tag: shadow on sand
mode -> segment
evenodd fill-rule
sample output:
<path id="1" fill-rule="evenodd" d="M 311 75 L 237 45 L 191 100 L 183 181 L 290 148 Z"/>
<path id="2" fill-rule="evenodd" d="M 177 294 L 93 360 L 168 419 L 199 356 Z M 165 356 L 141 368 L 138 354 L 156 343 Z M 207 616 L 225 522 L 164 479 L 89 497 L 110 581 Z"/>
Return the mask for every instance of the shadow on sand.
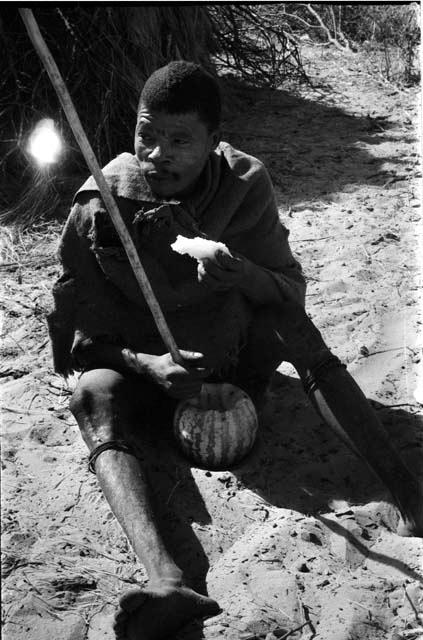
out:
<path id="1" fill-rule="evenodd" d="M 330 506 L 335 500 L 358 504 L 387 499 L 387 492 L 370 470 L 324 425 L 306 397 L 299 380 L 276 373 L 270 393 L 270 399 L 254 450 L 242 464 L 231 470 L 243 487 L 248 488 L 274 506 L 295 511 L 316 517 L 337 534 L 348 538 L 350 534 L 342 525 L 319 515 L 330 510 Z M 180 565 L 196 589 L 206 594 L 206 577 L 209 566 L 206 554 L 191 527 L 191 523 L 209 524 L 211 518 L 192 475 L 190 464 L 177 452 L 170 436 L 160 443 L 162 457 L 153 481 L 166 540 Z M 422 422 L 413 414 L 372 402 L 373 406 L 393 440 L 415 473 L 422 468 L 423 454 L 417 441 Z M 395 559 L 379 554 L 374 554 L 366 548 L 366 553 L 376 561 L 396 567 L 409 577 L 415 577 L 413 570 Z M 184 633 L 181 637 L 196 640 L 203 638 L 203 626 L 196 622 L 189 630 L 188 637 Z M 170 500 L 177 486 L 178 500 Z"/>
<path id="2" fill-rule="evenodd" d="M 228 103 L 223 129 L 223 139 L 246 152 L 256 156 L 264 162 L 276 187 L 280 205 L 286 207 L 319 199 L 330 201 L 335 192 L 354 190 L 358 184 L 383 185 L 394 174 L 383 169 L 383 163 L 389 158 L 381 157 L 375 158 L 367 149 L 367 145 L 380 145 L 390 140 L 389 130 L 394 124 L 385 118 L 349 114 L 341 108 L 329 106 L 321 101 L 296 96 L 283 90 L 257 89 L 246 87 L 232 78 L 227 84 Z M 396 160 L 397 173 L 401 173 L 402 162 L 407 166 L 407 158 Z"/>

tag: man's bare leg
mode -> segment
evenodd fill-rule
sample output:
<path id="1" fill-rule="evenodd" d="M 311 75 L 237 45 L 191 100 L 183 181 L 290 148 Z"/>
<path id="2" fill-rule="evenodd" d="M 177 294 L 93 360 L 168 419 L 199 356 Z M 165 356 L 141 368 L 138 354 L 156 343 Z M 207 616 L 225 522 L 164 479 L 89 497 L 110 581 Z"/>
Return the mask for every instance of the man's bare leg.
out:
<path id="1" fill-rule="evenodd" d="M 128 640 L 154 640 L 167 637 L 192 619 L 210 616 L 219 612 L 219 607 L 215 601 L 188 588 L 184 583 L 184 576 L 164 544 L 151 500 L 150 489 L 141 459 L 125 451 L 107 449 L 100 454 L 95 463 L 96 474 L 104 494 L 112 510 L 126 534 L 137 556 L 145 567 L 149 577 L 148 589 L 133 591 L 122 598 L 120 611 L 116 617 L 115 629 L 116 637 Z M 125 389 L 125 379 L 119 374 L 109 369 L 97 369 L 83 374 L 71 402 L 71 409 L 79 424 L 82 435 L 91 452 L 102 444 L 113 441 L 123 441 L 136 446 L 138 451 L 148 455 L 148 441 L 143 435 L 142 425 L 131 420 L 130 406 L 131 399 Z"/>
<path id="2" fill-rule="evenodd" d="M 407 535 L 423 536 L 423 491 L 421 485 L 405 464 L 391 443 L 385 430 L 358 385 L 325 344 L 320 333 L 299 305 L 287 304 L 278 316 L 279 320 L 280 330 L 276 332 L 284 349 L 289 350 L 291 363 L 295 366 L 316 409 L 331 429 L 355 452 L 363 458 L 390 491 L 402 515 L 403 523 L 398 532 Z"/>

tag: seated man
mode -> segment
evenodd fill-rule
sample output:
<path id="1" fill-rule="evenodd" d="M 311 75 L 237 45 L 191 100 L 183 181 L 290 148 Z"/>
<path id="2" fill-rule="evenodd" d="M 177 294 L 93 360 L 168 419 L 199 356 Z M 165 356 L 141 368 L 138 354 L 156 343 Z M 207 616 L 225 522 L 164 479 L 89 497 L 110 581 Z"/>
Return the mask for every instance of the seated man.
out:
<path id="1" fill-rule="evenodd" d="M 56 370 L 65 375 L 74 369 L 83 371 L 70 404 L 90 453 L 89 462 L 111 507 L 148 574 L 149 588 L 124 595 L 115 625 L 116 638 L 139 640 L 173 637 L 175 631 L 193 618 L 212 616 L 220 610 L 216 602 L 190 588 L 161 536 L 143 460 L 151 425 L 169 428 L 176 401 L 197 395 L 204 380 L 229 381 L 246 390 L 259 408 L 272 374 L 283 359 L 293 362 L 315 407 L 333 430 L 364 458 L 392 492 L 407 527 L 414 534 L 422 534 L 421 492 L 417 482 L 396 454 L 360 390 L 336 357 L 330 352 L 304 310 L 305 285 L 300 266 L 290 251 L 287 230 L 281 225 L 269 176 L 260 162 L 219 140 L 220 96 L 216 80 L 197 65 L 179 61 L 158 70 L 147 80 L 140 98 L 135 137 L 135 156 L 125 152 L 103 169 L 179 348 L 183 349 L 184 367 L 174 362 L 164 347 L 92 177 L 78 192 L 59 247 L 64 270 L 54 289 L 56 307 L 49 319 Z M 176 254 L 170 246 L 179 234 L 190 237 L 203 236 L 226 243 L 231 252 L 199 264 L 187 256 Z"/>

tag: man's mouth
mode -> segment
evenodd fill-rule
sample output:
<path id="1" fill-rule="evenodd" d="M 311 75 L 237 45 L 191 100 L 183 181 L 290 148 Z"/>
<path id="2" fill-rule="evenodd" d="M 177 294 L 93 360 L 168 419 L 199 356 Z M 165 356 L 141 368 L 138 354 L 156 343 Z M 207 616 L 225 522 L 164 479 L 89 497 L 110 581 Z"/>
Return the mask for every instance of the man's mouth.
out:
<path id="1" fill-rule="evenodd" d="M 158 171 L 160 170 L 152 170 L 146 172 L 146 177 L 155 181 L 163 181 L 174 180 L 178 177 L 176 173 L 169 171 L 164 170 Z"/>

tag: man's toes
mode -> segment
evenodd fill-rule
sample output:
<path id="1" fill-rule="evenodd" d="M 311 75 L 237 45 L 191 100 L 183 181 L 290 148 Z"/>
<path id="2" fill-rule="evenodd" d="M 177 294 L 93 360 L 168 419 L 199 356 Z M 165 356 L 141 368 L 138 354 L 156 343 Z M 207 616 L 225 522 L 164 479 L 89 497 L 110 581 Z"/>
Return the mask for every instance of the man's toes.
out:
<path id="1" fill-rule="evenodd" d="M 121 629 L 117 629 L 115 625 L 113 628 L 113 629 L 115 636 L 114 635 L 114 640 L 128 640 L 128 636 L 126 634 L 126 630 L 125 628 Z"/>
<path id="2" fill-rule="evenodd" d="M 119 602 L 119 604 L 124 613 L 132 613 L 142 605 L 147 599 L 147 595 L 142 591 L 138 589 L 129 591 L 122 596 Z"/>
<path id="3" fill-rule="evenodd" d="M 206 598 L 208 599 L 201 599 L 200 604 L 204 610 L 206 612 L 210 615 L 217 615 L 222 612 L 222 610 L 218 603 L 212 599 L 210 598 Z"/>
<path id="4" fill-rule="evenodd" d="M 122 609 L 119 609 L 115 615 L 114 618 L 114 629 L 116 630 L 121 627 L 125 625 L 129 617 L 128 612 Z"/>
<path id="5" fill-rule="evenodd" d="M 113 628 L 115 635 L 115 640 L 128 640 L 126 632 L 130 614 L 143 604 L 145 601 L 146 597 L 144 593 L 138 589 L 136 589 L 124 594 L 119 601 L 120 606 L 115 616 L 114 621 Z"/>
<path id="6" fill-rule="evenodd" d="M 129 617 L 127 612 L 121 609 L 119 609 L 115 616 L 113 625 L 113 629 L 115 634 L 115 640 L 127 640 L 126 635 L 127 622 Z"/>

